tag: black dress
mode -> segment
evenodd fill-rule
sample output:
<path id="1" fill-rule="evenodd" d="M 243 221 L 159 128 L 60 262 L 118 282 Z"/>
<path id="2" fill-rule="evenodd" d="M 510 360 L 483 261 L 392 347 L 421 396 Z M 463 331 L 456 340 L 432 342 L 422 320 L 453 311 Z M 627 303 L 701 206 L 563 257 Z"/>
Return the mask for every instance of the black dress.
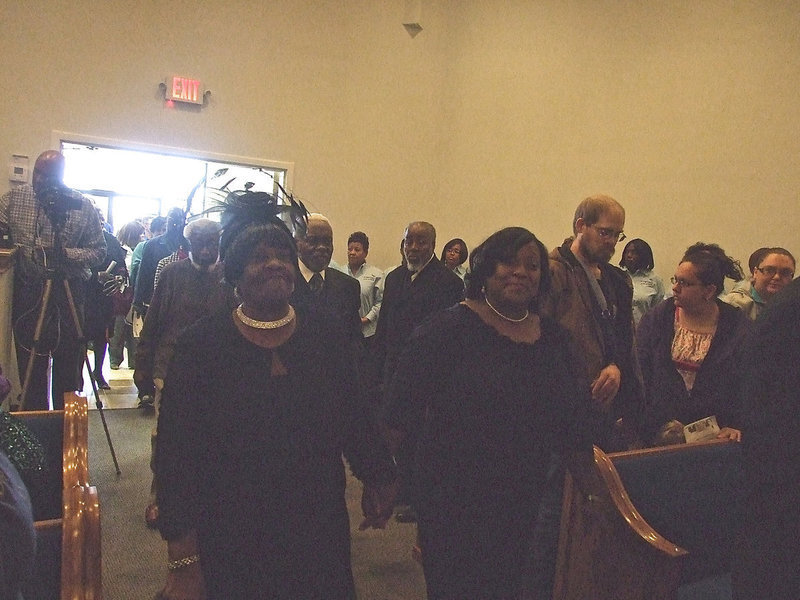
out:
<path id="1" fill-rule="evenodd" d="M 230 313 L 206 320 L 189 329 L 179 342 L 166 379 L 159 419 L 156 467 L 161 534 L 168 540 L 180 537 L 192 528 L 197 530 L 204 577 L 209 599 L 296 598 L 342 599 L 355 597 L 350 562 L 349 522 L 344 498 L 345 478 L 342 453 L 359 479 L 379 485 L 395 477 L 391 458 L 359 395 L 353 359 L 340 350 L 346 345 L 343 332 L 327 318 L 299 312 L 297 328 L 291 339 L 275 351 L 260 348 L 246 340 L 237 330 Z M 271 375 L 274 352 L 286 370 L 286 375 Z"/>
<path id="2" fill-rule="evenodd" d="M 534 344 L 517 343 L 497 333 L 465 305 L 457 305 L 435 315 L 415 331 L 388 390 L 386 424 L 407 431 L 420 426 L 415 485 L 419 533 L 429 598 L 514 598 L 520 589 L 523 569 L 551 453 L 572 449 L 591 449 L 587 390 L 579 391 L 580 378 L 567 332 L 551 320 L 543 318 L 541 338 Z"/>

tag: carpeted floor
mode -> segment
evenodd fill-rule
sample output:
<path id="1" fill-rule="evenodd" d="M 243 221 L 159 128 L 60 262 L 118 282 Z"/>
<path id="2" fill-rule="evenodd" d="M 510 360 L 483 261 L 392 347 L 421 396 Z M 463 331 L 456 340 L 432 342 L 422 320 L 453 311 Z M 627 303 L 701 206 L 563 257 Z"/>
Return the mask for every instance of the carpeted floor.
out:
<path id="1" fill-rule="evenodd" d="M 149 459 L 150 455 L 150 432 L 155 423 L 155 418 L 136 409 L 107 409 L 103 411 L 122 475 L 117 477 L 99 411 L 91 410 L 89 418 L 90 480 L 98 489 L 101 504 L 104 600 L 150 600 L 162 586 L 166 571 L 166 548 L 158 533 L 145 527 L 143 513 L 148 500 L 150 481 Z M 359 532 L 356 527 L 360 519 L 360 484 L 350 476 L 346 494 L 351 516 L 353 566 L 359 600 L 417 600 L 425 598 L 424 581 L 420 567 L 411 557 L 415 526 L 391 521 L 386 531 Z"/>

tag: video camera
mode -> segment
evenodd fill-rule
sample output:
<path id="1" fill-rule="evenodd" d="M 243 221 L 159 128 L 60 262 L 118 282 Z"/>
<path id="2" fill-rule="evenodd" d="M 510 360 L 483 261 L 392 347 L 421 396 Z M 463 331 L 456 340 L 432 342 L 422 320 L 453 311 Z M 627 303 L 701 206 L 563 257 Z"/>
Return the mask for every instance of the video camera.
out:
<path id="1" fill-rule="evenodd" d="M 70 188 L 59 182 L 46 182 L 36 193 L 37 198 L 46 213 L 54 225 L 63 224 L 66 220 L 69 211 L 81 208 L 81 199 L 79 195 L 74 194 Z"/>

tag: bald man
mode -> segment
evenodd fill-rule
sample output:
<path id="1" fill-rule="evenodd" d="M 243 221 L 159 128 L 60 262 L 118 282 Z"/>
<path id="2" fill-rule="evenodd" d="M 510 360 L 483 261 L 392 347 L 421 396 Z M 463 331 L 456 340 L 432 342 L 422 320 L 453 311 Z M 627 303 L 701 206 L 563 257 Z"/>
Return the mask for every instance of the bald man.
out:
<path id="1" fill-rule="evenodd" d="M 384 384 L 388 384 L 394 372 L 400 354 L 413 329 L 432 313 L 460 302 L 464 297 L 464 285 L 461 279 L 437 260 L 435 255 L 436 231 L 433 225 L 427 222 L 419 221 L 410 223 L 404 231 L 402 249 L 406 265 L 396 268 L 386 275 L 383 301 L 375 338 L 375 351 L 382 366 L 381 376 Z"/>
<path id="2" fill-rule="evenodd" d="M 15 266 L 12 316 L 20 376 L 20 381 L 24 381 L 46 280 L 50 275 L 54 279 L 40 343 L 36 350 L 31 379 L 26 393 L 25 410 L 48 409 L 47 366 L 52 357 L 52 405 L 54 409 L 63 409 L 63 393 L 81 388 L 81 364 L 83 352 L 71 315 L 62 281 L 68 281 L 78 314 L 82 318 L 86 286 L 92 274 L 92 267 L 102 263 L 106 255 L 106 245 L 97 211 L 88 199 L 63 184 L 65 160 L 60 151 L 48 150 L 36 159 L 31 185 L 24 184 L 0 197 L 0 223 L 9 230 L 12 242 L 19 249 Z"/>
<path id="3" fill-rule="evenodd" d="M 136 351 L 134 381 L 139 391 L 140 401 L 139 406 L 145 410 L 154 409 L 157 413 L 168 367 L 178 344 L 181 332 L 198 321 L 222 311 L 231 312 L 237 304 L 232 287 L 223 281 L 222 263 L 218 262 L 220 237 L 220 225 L 208 219 L 199 219 L 189 223 L 183 230 L 183 235 L 188 242 L 189 250 L 188 258 L 169 263 L 164 267 L 152 297 Z M 149 504 L 145 510 L 145 519 L 148 527 L 155 527 L 158 519 L 158 509 L 155 496 L 155 484 L 153 480 Z M 155 449 L 155 428 L 151 434 L 151 447 Z M 154 454 L 150 460 L 153 467 Z"/>
<path id="4" fill-rule="evenodd" d="M 461 279 L 435 257 L 436 231 L 432 224 L 422 221 L 409 223 L 404 232 L 402 249 L 406 265 L 398 267 L 386 275 L 383 300 L 374 341 L 374 355 L 381 371 L 380 379 L 387 388 L 402 352 L 413 329 L 433 313 L 458 303 L 464 298 L 464 285 Z M 401 522 L 416 522 L 416 515 L 413 505 L 411 480 L 418 430 L 408 431 L 395 456 L 401 480 L 401 488 L 396 502 L 401 506 L 394 518 Z"/>
<path id="5" fill-rule="evenodd" d="M 295 288 L 291 301 L 294 306 L 303 306 L 327 312 L 339 321 L 354 343 L 354 351 L 360 350 L 362 342 L 360 311 L 360 285 L 356 279 L 330 266 L 333 249 L 333 233 L 331 224 L 325 216 L 313 212 L 309 217 L 306 231 L 298 233 L 296 239 L 299 261 L 300 276 L 296 279 Z"/>

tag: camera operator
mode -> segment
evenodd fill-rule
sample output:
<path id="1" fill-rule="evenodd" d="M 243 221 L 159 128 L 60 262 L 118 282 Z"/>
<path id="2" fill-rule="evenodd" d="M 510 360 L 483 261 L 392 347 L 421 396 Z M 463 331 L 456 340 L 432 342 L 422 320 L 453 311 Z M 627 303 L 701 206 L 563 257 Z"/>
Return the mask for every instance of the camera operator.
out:
<path id="1" fill-rule="evenodd" d="M 32 348 L 36 324 L 42 311 L 45 283 L 49 277 L 53 280 L 39 342 L 36 346 L 32 373 L 26 394 L 25 410 L 48 409 L 47 370 L 49 360 L 52 356 L 52 400 L 54 409 L 63 409 L 63 393 L 80 388 L 83 353 L 67 299 L 64 282 L 68 282 L 78 316 L 81 321 L 87 281 L 91 278 L 91 267 L 104 262 L 106 246 L 96 209 L 88 199 L 63 184 L 65 158 L 59 151 L 50 150 L 42 153 L 36 160 L 31 185 L 24 184 L 0 197 L 0 223 L 10 231 L 11 240 L 18 249 L 14 280 L 12 319 L 17 352 L 20 381 L 24 381 Z"/>

